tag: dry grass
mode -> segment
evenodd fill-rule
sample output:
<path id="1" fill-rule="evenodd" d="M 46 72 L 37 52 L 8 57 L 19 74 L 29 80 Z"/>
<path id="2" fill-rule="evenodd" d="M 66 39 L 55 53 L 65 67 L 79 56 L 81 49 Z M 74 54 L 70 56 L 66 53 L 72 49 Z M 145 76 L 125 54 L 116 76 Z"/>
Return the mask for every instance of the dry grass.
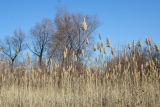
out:
<path id="1" fill-rule="evenodd" d="M 19 70 L 15 70 L 14 72 L 10 72 L 6 70 L 0 73 L 0 107 L 160 107 L 160 76 L 159 74 L 160 70 L 158 67 L 159 65 L 152 59 L 145 60 L 145 61 L 140 63 L 139 59 L 141 55 L 137 53 L 132 55 L 128 54 L 125 48 L 124 52 L 123 57 L 117 59 L 114 55 L 114 51 L 110 44 L 109 38 L 107 39 L 108 47 L 111 48 L 111 54 L 115 57 L 111 61 L 107 63 L 109 66 L 101 68 L 96 69 L 96 68 L 85 69 L 81 72 L 79 72 L 71 65 L 69 69 L 63 72 L 58 68 L 52 71 L 48 72 L 41 70 L 36 69 L 31 72 L 27 72 L 25 69 Z M 148 48 L 151 45 L 149 39 L 147 39 Z M 105 46 L 101 44 L 101 48 L 105 48 Z M 96 46 L 94 46 L 94 51 L 96 51 Z"/>

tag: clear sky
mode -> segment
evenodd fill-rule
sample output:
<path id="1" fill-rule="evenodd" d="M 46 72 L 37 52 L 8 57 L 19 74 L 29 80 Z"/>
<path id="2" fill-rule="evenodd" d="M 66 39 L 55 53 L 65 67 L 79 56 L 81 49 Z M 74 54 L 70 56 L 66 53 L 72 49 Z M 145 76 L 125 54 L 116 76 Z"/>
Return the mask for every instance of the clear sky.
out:
<path id="1" fill-rule="evenodd" d="M 49 18 L 54 19 L 57 7 L 63 7 L 67 9 L 71 12 L 80 12 L 84 14 L 95 15 L 96 15 L 101 24 L 98 30 L 97 29 L 97 33 L 101 33 L 104 39 L 108 35 L 110 38 L 112 43 L 117 45 L 120 44 L 128 44 L 126 43 L 133 40 L 144 40 L 147 36 L 151 37 L 154 42 L 160 43 L 160 0 L 0 0 L 0 38 L 2 38 L 8 35 L 12 34 L 13 30 L 21 28 L 28 36 L 30 28 L 40 21 L 44 18 Z"/>

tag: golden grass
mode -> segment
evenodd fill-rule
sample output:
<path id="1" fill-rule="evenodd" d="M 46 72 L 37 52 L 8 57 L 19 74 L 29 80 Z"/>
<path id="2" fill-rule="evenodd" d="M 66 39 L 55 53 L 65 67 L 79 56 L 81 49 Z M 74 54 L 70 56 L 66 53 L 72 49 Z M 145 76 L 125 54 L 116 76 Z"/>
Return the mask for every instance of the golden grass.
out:
<path id="1" fill-rule="evenodd" d="M 136 72 L 133 80 L 129 77 L 129 73 L 126 71 L 123 76 L 120 78 L 118 73 L 114 72 L 115 73 L 104 73 L 106 74 L 98 73 L 92 73 L 88 71 L 83 74 L 74 73 L 70 71 L 68 72 L 64 72 L 59 75 L 57 71 L 49 74 L 41 72 L 37 73 L 37 71 L 30 76 L 25 75 L 21 75 L 21 73 L 5 75 L 1 74 L 0 89 L 0 106 L 3 107 L 61 107 L 160 107 L 160 79 L 157 75 L 155 68 L 152 72 L 154 72 L 151 76 L 143 75 L 142 78 L 141 83 L 139 79 L 140 74 Z"/>
<path id="2" fill-rule="evenodd" d="M 0 107 L 160 107 L 160 70 L 157 63 L 153 59 L 149 59 L 145 61 L 139 65 L 140 60 L 139 60 L 141 52 L 128 57 L 127 49 L 124 49 L 124 54 L 122 58 L 118 58 L 114 57 L 114 59 L 107 63 L 107 67 L 82 69 L 80 73 L 78 69 L 77 71 L 73 65 L 69 66 L 68 70 L 63 69 L 62 73 L 61 68 L 57 68 L 53 71 L 47 72 L 44 70 L 39 69 L 35 69 L 29 72 L 24 69 L 20 70 L 16 70 L 12 72 L 6 70 L 0 73 Z M 109 38 L 107 39 L 107 45 L 111 50 L 111 54 L 114 55 L 114 51 L 110 44 Z M 150 46 L 151 44 L 149 39 L 147 39 L 147 45 Z M 97 46 L 94 45 L 94 51 L 96 51 Z M 102 44 L 100 48 L 106 48 Z M 97 62 L 102 59 L 96 58 Z M 158 45 L 156 50 L 159 50 Z M 128 45 L 130 50 L 132 48 Z"/>

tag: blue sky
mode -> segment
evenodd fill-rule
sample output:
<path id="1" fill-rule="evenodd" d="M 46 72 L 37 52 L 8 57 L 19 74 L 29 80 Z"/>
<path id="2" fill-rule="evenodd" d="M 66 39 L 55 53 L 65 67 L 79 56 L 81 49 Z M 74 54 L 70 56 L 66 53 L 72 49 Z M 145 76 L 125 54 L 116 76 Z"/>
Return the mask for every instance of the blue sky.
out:
<path id="1" fill-rule="evenodd" d="M 4 38 L 7 35 L 11 35 L 15 29 L 17 29 L 21 28 L 28 35 L 29 35 L 29 31 L 31 27 L 33 27 L 36 23 L 40 21 L 44 18 L 49 18 L 54 19 L 57 7 L 63 7 L 67 9 L 71 12 L 80 12 L 84 14 L 95 15 L 97 16 L 97 18 L 100 22 L 100 26 L 97 31 L 97 34 L 101 33 L 103 40 L 107 35 L 110 38 L 112 43 L 118 45 L 122 45 L 133 40 L 144 40 L 147 36 L 151 37 L 153 41 L 159 43 L 160 37 L 160 0 L 0 0 L 0 38 Z"/>

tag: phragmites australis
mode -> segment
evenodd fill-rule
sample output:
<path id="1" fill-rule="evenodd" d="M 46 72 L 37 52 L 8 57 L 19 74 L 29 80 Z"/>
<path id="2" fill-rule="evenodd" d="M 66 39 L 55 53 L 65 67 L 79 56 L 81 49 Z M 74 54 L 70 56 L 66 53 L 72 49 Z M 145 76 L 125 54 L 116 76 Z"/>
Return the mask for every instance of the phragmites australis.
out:
<path id="1" fill-rule="evenodd" d="M 127 54 L 126 49 L 127 48 L 124 48 L 123 53 L 124 58 Z"/>
<path id="2" fill-rule="evenodd" d="M 141 63 L 141 71 L 143 71 L 144 67 L 143 63 L 142 65 Z"/>
<path id="3" fill-rule="evenodd" d="M 104 50 L 104 54 L 107 54 L 106 49 L 105 47 Z"/>
<path id="4" fill-rule="evenodd" d="M 75 53 L 75 51 L 72 51 L 72 57 L 74 57 Z"/>
<path id="5" fill-rule="evenodd" d="M 104 46 L 103 42 L 101 42 L 100 47 L 102 50 L 104 47 Z"/>
<path id="6" fill-rule="evenodd" d="M 66 58 L 68 53 L 68 50 L 66 46 L 64 49 L 63 55 L 65 59 Z"/>
<path id="7" fill-rule="evenodd" d="M 123 56 L 126 62 L 127 60 L 128 62 L 127 52 L 126 48 L 124 48 L 123 52 Z"/>
<path id="8" fill-rule="evenodd" d="M 106 38 L 107 46 L 107 47 L 111 47 L 110 41 L 108 37 Z"/>
<path id="9" fill-rule="evenodd" d="M 142 48 L 142 42 L 140 41 L 138 41 L 138 47 Z"/>
<path id="10" fill-rule="evenodd" d="M 19 51 L 18 47 L 16 50 L 16 55 L 18 55 Z"/>
<path id="11" fill-rule="evenodd" d="M 86 44 L 88 45 L 89 44 L 89 40 L 87 36 L 86 38 Z"/>
<path id="12" fill-rule="evenodd" d="M 147 52 L 150 53 L 151 53 L 151 47 L 148 47 Z"/>
<path id="13" fill-rule="evenodd" d="M 146 38 L 146 42 L 145 40 L 147 46 L 151 46 L 151 39 L 150 38 Z"/>
<path id="14" fill-rule="evenodd" d="M 136 41 L 134 39 L 132 43 L 133 49 L 137 48 L 136 47 Z"/>
<path id="15" fill-rule="evenodd" d="M 81 27 L 83 31 L 86 31 L 87 30 L 87 26 L 86 19 L 84 16 L 83 21 Z"/>
<path id="16" fill-rule="evenodd" d="M 75 51 L 72 52 L 72 57 L 74 61 L 77 61 L 77 57 Z"/>
<path id="17" fill-rule="evenodd" d="M 128 43 L 128 48 L 130 51 L 131 48 L 130 43 Z"/>
<path id="18" fill-rule="evenodd" d="M 95 45 L 94 43 L 93 50 L 94 51 L 96 51 L 97 47 L 96 43 Z"/>
<path id="19" fill-rule="evenodd" d="M 160 53 L 160 49 L 156 43 L 154 46 L 156 51 L 159 53 Z"/>
<path id="20" fill-rule="evenodd" d="M 111 53 L 113 57 L 114 55 L 114 48 L 111 47 Z"/>

